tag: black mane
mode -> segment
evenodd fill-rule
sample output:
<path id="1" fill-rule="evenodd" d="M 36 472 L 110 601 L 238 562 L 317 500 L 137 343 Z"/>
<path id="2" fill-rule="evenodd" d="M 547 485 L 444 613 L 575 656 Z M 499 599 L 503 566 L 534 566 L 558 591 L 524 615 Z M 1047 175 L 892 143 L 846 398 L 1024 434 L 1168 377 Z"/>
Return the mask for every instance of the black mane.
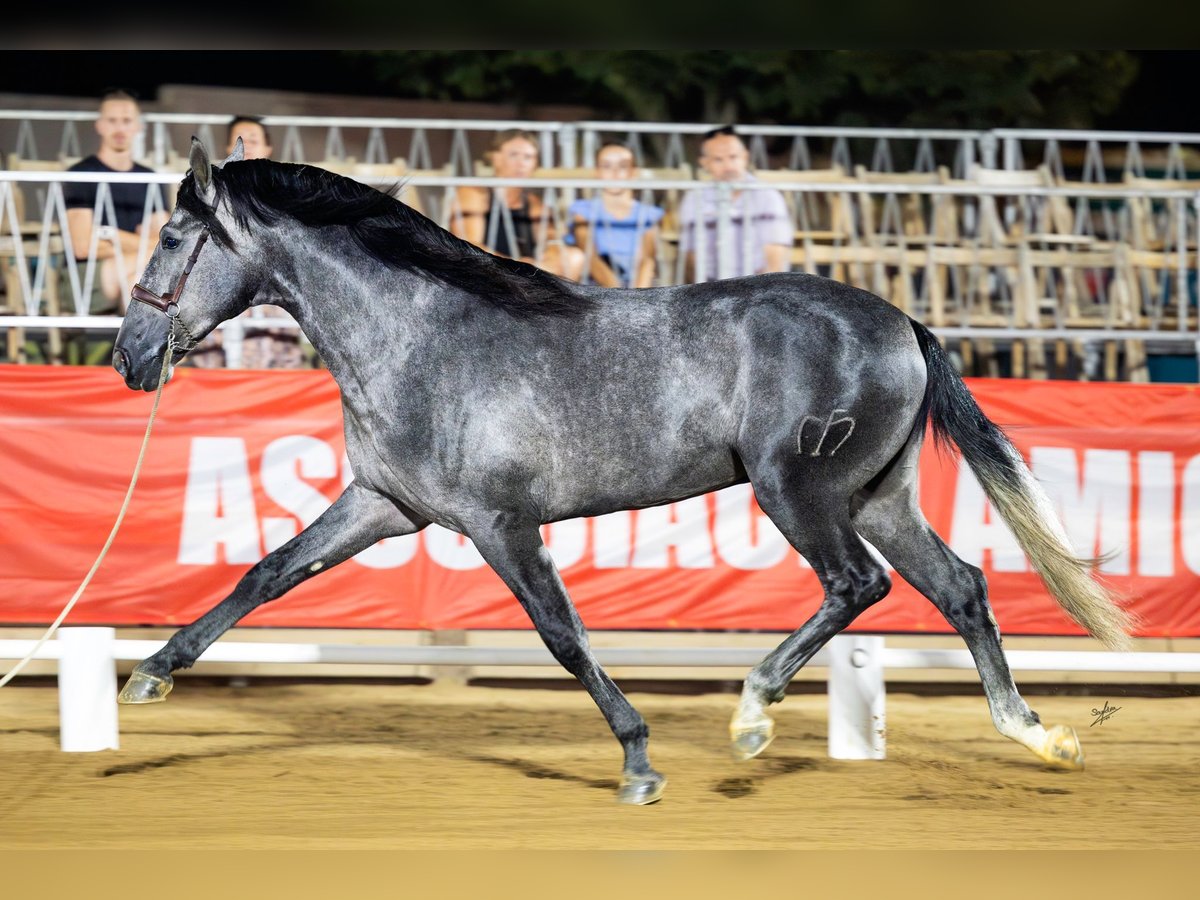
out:
<path id="1" fill-rule="evenodd" d="M 443 284 L 459 288 L 518 317 L 542 315 L 577 316 L 591 306 L 590 299 L 571 290 L 567 282 L 529 264 L 492 255 L 455 236 L 386 192 L 316 167 L 253 159 L 212 168 L 218 198 L 227 200 L 238 222 L 244 226 L 252 219 L 269 227 L 285 215 L 312 227 L 335 225 L 345 227 L 358 245 L 374 259 L 393 268 L 425 274 Z M 216 240 L 229 246 L 232 240 L 207 204 L 197 195 L 193 173 L 189 172 L 180 189 L 178 204 L 205 222 Z"/>

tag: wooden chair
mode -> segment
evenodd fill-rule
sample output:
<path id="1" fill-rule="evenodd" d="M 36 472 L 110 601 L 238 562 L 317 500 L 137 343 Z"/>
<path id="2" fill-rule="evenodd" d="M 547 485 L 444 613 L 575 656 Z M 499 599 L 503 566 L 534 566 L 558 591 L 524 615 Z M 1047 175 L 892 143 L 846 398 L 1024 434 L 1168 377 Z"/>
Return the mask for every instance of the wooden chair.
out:
<path id="1" fill-rule="evenodd" d="M 1064 239 L 1070 244 L 1074 235 L 1073 218 L 1068 201 L 1061 197 L 1022 197 L 1006 205 L 1002 214 L 995 194 L 980 194 L 980 238 L 992 244 L 1035 239 L 1054 241 Z M 1049 168 L 1044 165 L 1032 170 L 998 170 L 975 165 L 968 179 L 976 185 L 994 187 L 1011 187 L 1018 196 L 1022 188 L 1053 187 L 1055 183 Z"/>
<path id="2" fill-rule="evenodd" d="M 957 238 L 958 230 L 955 209 L 952 203 L 940 202 L 945 195 L 928 195 L 917 192 L 898 193 L 876 194 L 861 192 L 857 195 L 860 220 L 864 238 L 871 241 L 881 236 L 898 241 L 951 243 Z M 855 168 L 855 178 L 858 183 L 866 185 L 890 184 L 917 186 L 931 186 L 940 184 L 949 178 L 948 169 L 944 166 L 933 172 L 890 173 L 869 171 L 861 164 Z"/>
<path id="3" fill-rule="evenodd" d="M 1018 327 L 1035 327 L 1058 323 L 1073 312 L 1086 288 L 1080 272 L 1069 264 L 1073 251 L 1087 251 L 1095 242 L 1095 237 L 1078 232 L 1069 200 L 1061 196 L 1022 196 L 1022 189 L 1057 186 L 1047 165 L 1030 170 L 997 170 L 976 166 L 971 169 L 970 181 L 974 186 L 1013 187 L 1013 197 L 1001 208 L 1002 195 L 980 194 L 977 201 L 978 225 L 972 244 L 994 248 L 1011 247 L 1016 249 L 1017 258 L 1014 266 L 1005 268 L 1003 278 L 1012 299 L 1011 322 Z M 1032 377 L 1046 377 L 1045 349 L 1041 340 L 1032 339 L 1027 342 L 1013 342 L 1013 370 L 1015 375 L 1024 375 L 1027 356 Z M 1060 342 L 1055 351 L 1056 365 L 1062 366 L 1066 348 Z M 990 300 L 984 295 L 982 306 L 990 307 Z M 1060 284 L 1065 298 L 1058 297 Z M 1068 263 L 1064 271 L 1059 268 L 1064 262 Z"/>
<path id="4" fill-rule="evenodd" d="M 636 178 L 647 180 L 692 180 L 696 177 L 693 169 L 688 163 L 682 163 L 673 167 L 643 167 L 636 170 Z"/>
<path id="5" fill-rule="evenodd" d="M 1124 189 L 1123 185 L 1075 181 L 1055 177 L 1053 185 L 1078 193 L 1078 198 L 1057 197 L 1058 208 L 1054 215 L 1057 235 L 1033 237 L 1043 245 L 1032 252 L 1039 261 L 1038 290 L 1044 298 L 1047 286 L 1059 303 L 1059 323 L 1067 327 L 1087 328 L 1134 327 L 1136 323 L 1133 311 L 1139 304 L 1130 276 L 1128 249 L 1102 224 L 1097 229 L 1096 192 Z M 1071 349 L 1081 361 L 1088 355 L 1083 340 L 1059 340 L 1055 341 L 1054 366 L 1060 373 L 1066 370 Z M 1116 341 L 1106 343 L 1105 356 L 1115 361 Z M 1058 277 L 1045 284 L 1045 271 L 1057 272 Z M 1136 357 L 1141 347 L 1139 343 L 1130 353 Z M 1079 378 L 1087 378 L 1080 365 Z M 1123 204 L 1124 200 L 1102 202 Z M 1040 268 L 1043 259 L 1046 268 Z"/>
<path id="6" fill-rule="evenodd" d="M 1149 250 L 1177 250 L 1180 245 L 1179 233 L 1181 224 L 1184 236 L 1184 248 L 1189 246 L 1186 218 L 1191 205 L 1189 201 L 1158 201 L 1159 207 L 1148 197 L 1136 197 L 1128 200 L 1132 230 L 1131 240 L 1135 248 Z M 1157 190 L 1180 190 L 1194 192 L 1200 191 L 1200 180 L 1173 180 L 1139 177 L 1126 173 L 1122 183 L 1123 187 L 1147 192 Z M 1194 241 L 1189 244 L 1194 250 Z"/>
<path id="7" fill-rule="evenodd" d="M 1071 307 L 1071 325 L 1146 329 L 1179 327 L 1180 315 L 1190 318 L 1189 328 L 1195 327 L 1190 309 L 1190 296 L 1177 296 L 1173 315 L 1166 300 L 1176 289 L 1176 273 L 1182 252 L 1186 268 L 1197 247 L 1187 236 L 1192 229 L 1184 218 L 1190 214 L 1191 201 L 1157 203 L 1149 197 L 1123 197 L 1106 202 L 1100 209 L 1115 240 L 1098 241 L 1088 249 L 1101 259 L 1106 252 L 1113 277 L 1107 287 L 1107 304 L 1093 302 L 1081 308 Z M 1200 190 L 1200 181 L 1145 178 L 1126 172 L 1121 183 L 1101 184 L 1061 181 L 1062 186 L 1095 192 L 1157 189 Z M 1126 378 L 1131 381 L 1149 381 L 1144 341 L 1124 341 Z M 1118 377 L 1118 341 L 1105 341 L 1103 370 L 1106 380 Z M 1095 214 L 1090 208 L 1078 217 L 1089 222 Z M 1178 229 L 1183 223 L 1184 237 L 1181 245 Z"/>
<path id="8" fill-rule="evenodd" d="M 796 223 L 792 261 L 810 274 L 817 274 L 817 266 L 827 266 L 829 277 L 865 287 L 871 286 L 866 265 L 873 260 L 865 258 L 861 252 L 852 199 L 855 182 L 839 164 L 829 168 L 804 170 L 784 169 L 754 171 L 755 178 L 766 183 L 813 182 L 829 186 L 827 191 L 785 192 L 784 197 Z M 856 252 L 839 252 L 852 249 Z"/>
<path id="9" fill-rule="evenodd" d="M 953 225 L 954 231 L 945 245 L 930 244 L 930 260 L 935 276 L 930 286 L 930 324 L 935 326 L 953 323 L 982 328 L 1013 325 L 1014 310 L 1006 311 L 993 303 L 992 284 L 1003 284 L 1010 299 L 1018 266 L 1017 253 L 1009 244 L 993 199 L 980 197 L 975 189 L 988 178 L 976 179 L 977 169 L 966 179 L 953 179 L 946 168 L 937 172 L 938 183 L 959 188 L 961 192 L 948 196 L 943 203 L 941 226 Z M 990 338 L 962 339 L 960 346 L 965 373 L 997 377 L 1000 371 L 994 343 Z M 951 289 L 957 303 L 952 310 L 948 303 Z"/>
<path id="10" fill-rule="evenodd" d="M 1080 193 L 1071 212 L 1071 198 L 1055 196 L 1056 205 L 1050 206 L 1050 220 L 1054 231 L 1051 235 L 1035 234 L 1023 236 L 1037 274 L 1037 294 L 1041 304 L 1058 303 L 1057 323 L 1069 327 L 1092 328 L 1150 328 L 1155 326 L 1145 312 L 1152 307 L 1154 273 L 1173 266 L 1162 252 L 1137 246 L 1146 234 L 1137 230 L 1138 202 L 1121 199 L 1104 200 L 1104 192 L 1126 190 L 1131 184 L 1079 182 L 1055 178 L 1054 185 Z M 1149 381 L 1144 341 L 1125 340 L 1126 378 L 1131 381 Z M 1082 360 L 1088 353 L 1083 341 L 1056 340 L 1053 364 L 1061 372 L 1067 369 L 1070 348 Z M 1119 372 L 1117 363 L 1121 340 L 1104 341 L 1102 378 L 1116 380 Z M 1098 214 L 1109 220 L 1097 227 Z M 1094 207 L 1098 198 L 1102 202 L 1098 212 Z"/>
<path id="11" fill-rule="evenodd" d="M 25 171 L 58 172 L 65 171 L 70 165 L 62 160 L 34 160 L 20 157 L 17 153 L 10 153 L 7 157 L 7 168 L 11 171 Z M 71 164 L 78 160 L 72 160 Z"/>
<path id="12" fill-rule="evenodd" d="M 166 163 L 164 165 L 153 167 L 156 171 L 172 173 L 183 175 L 189 171 L 190 167 L 190 161 L 188 157 L 180 156 L 172 150 L 168 152 Z"/>
<path id="13" fill-rule="evenodd" d="M 350 174 L 354 177 L 360 179 L 388 179 L 405 177 L 411 173 L 406 159 L 402 157 L 396 157 L 389 163 L 358 163 L 353 166 Z"/>
<path id="14" fill-rule="evenodd" d="M 560 179 L 591 178 L 595 177 L 595 169 L 591 167 L 540 167 L 533 172 L 533 179 Z"/>
<path id="15" fill-rule="evenodd" d="M 884 295 L 910 315 L 918 316 L 914 282 L 916 271 L 924 271 L 922 293 L 928 299 L 928 311 L 922 316 L 936 326 L 945 325 L 945 299 L 948 276 L 946 266 L 934 264 L 934 254 L 927 252 L 933 244 L 952 245 L 958 240 L 958 225 L 954 198 L 948 195 L 898 191 L 894 193 L 882 194 L 859 191 L 856 196 L 859 227 L 864 243 L 881 251 L 876 263 L 875 292 Z M 861 185 L 933 186 L 949 179 L 948 169 L 943 167 L 933 172 L 873 172 L 858 164 L 855 170 L 855 181 Z M 899 251 L 893 254 L 884 253 L 890 247 Z"/>
<path id="16" fill-rule="evenodd" d="M 1190 200 L 1153 200 L 1147 195 L 1128 199 L 1128 225 L 1126 237 L 1131 246 L 1131 258 L 1137 282 L 1142 292 L 1140 309 L 1161 326 L 1169 318 L 1174 320 L 1172 327 L 1176 327 L 1189 316 L 1190 297 L 1175 296 L 1175 316 L 1167 315 L 1168 297 L 1179 292 L 1174 288 L 1175 272 L 1182 261 L 1185 268 L 1192 269 L 1197 246 L 1192 235 L 1196 226 L 1191 222 L 1193 205 Z M 1200 180 L 1173 180 L 1137 177 L 1127 173 L 1123 181 L 1125 187 L 1138 190 L 1180 190 L 1194 193 L 1200 190 Z"/>

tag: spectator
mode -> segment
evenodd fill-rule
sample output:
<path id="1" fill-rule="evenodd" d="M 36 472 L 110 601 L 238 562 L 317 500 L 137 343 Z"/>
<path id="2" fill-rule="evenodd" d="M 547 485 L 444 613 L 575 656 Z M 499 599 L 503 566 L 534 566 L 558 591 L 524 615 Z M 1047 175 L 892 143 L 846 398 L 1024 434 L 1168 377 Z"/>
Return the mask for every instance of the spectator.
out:
<path id="1" fill-rule="evenodd" d="M 576 200 L 567 212 L 571 230 L 566 237 L 567 244 L 578 244 L 590 260 L 589 273 L 593 281 L 607 287 L 651 287 L 654 278 L 658 224 L 665 212 L 659 207 L 634 200 L 633 190 L 625 184 L 635 174 L 634 152 L 621 143 L 605 142 L 596 156 L 596 177 L 612 181 L 593 198 Z"/>
<path id="2" fill-rule="evenodd" d="M 680 206 L 680 252 L 686 254 L 688 281 L 696 280 L 695 254 L 697 231 L 703 231 L 705 258 L 704 281 L 725 275 L 734 276 L 787 271 L 794 230 L 787 206 L 782 194 L 774 189 L 735 191 L 730 195 L 728 233 L 718 234 L 721 224 L 718 220 L 718 193 L 716 187 L 709 186 L 689 192 Z M 699 164 L 715 182 L 752 182 L 756 179 L 748 171 L 749 153 L 733 126 L 726 126 L 704 133 Z M 723 272 L 719 264 L 722 255 L 729 259 L 729 272 Z M 697 206 L 700 211 L 700 221 L 697 229 Z"/>
<path id="3" fill-rule="evenodd" d="M 554 239 L 553 223 L 540 195 L 523 187 L 500 188 L 493 191 L 486 188 L 464 187 L 459 189 L 451 213 L 451 230 L 455 235 L 498 255 L 521 260 L 572 280 L 579 280 L 583 270 L 583 252 L 577 247 L 566 246 Z M 533 133 L 517 130 L 501 132 L 494 142 L 490 160 L 496 176 L 506 178 L 528 178 L 538 166 L 538 143 Z M 534 259 L 539 237 L 544 238 L 545 245 L 540 265 Z M 544 214 L 546 218 L 545 234 L 539 235 Z M 498 208 L 498 201 L 505 209 Z"/>
<path id="4" fill-rule="evenodd" d="M 302 368 L 306 363 L 300 341 L 300 332 L 297 328 L 262 327 L 263 319 L 288 317 L 286 312 L 274 305 L 262 301 L 240 315 L 244 329 L 240 366 L 244 368 Z M 273 151 L 268 132 L 259 117 L 237 114 L 228 124 L 226 156 L 233 152 L 238 138 L 242 138 L 244 160 L 268 159 Z M 222 331 L 218 329 L 209 334 L 189 353 L 188 360 L 192 365 L 202 368 L 223 368 L 227 362 Z"/>
<path id="5" fill-rule="evenodd" d="M 246 160 L 271 158 L 273 150 L 268 132 L 260 117 L 247 115 L 236 115 L 230 122 L 227 128 L 227 155 L 232 153 L 237 138 L 241 137 L 243 142 L 244 156 Z"/>
<path id="6" fill-rule="evenodd" d="M 98 183 L 68 183 L 64 189 L 67 223 L 75 257 L 80 260 L 88 259 L 94 227 L 100 230 L 95 259 L 99 262 L 100 290 L 111 311 L 124 310 L 128 289 L 135 283 L 156 245 L 158 230 L 167 222 L 168 214 L 160 210 L 143 223 L 148 191 L 152 189 L 158 192 L 162 210 L 167 208 L 162 186 L 139 184 L 110 184 L 109 190 L 115 221 L 109 216 L 107 204 L 102 207 L 99 222 L 94 222 Z M 116 173 L 153 172 L 133 160 L 134 141 L 142 129 L 139 105 L 134 96 L 122 90 L 112 90 L 102 96 L 95 128 L 100 140 L 99 151 L 70 167 L 67 171 Z M 146 243 L 145 256 L 138 256 L 143 227 L 149 228 L 152 236 Z"/>

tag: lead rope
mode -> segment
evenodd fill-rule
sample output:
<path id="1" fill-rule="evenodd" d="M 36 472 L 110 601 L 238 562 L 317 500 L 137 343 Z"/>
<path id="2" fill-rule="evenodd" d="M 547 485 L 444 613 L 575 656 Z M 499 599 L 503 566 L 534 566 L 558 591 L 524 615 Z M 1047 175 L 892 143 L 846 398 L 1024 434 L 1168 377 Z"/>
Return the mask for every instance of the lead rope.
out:
<path id="1" fill-rule="evenodd" d="M 125 516 L 144 461 L 149 440 L 160 402 L 162 393 L 176 344 L 173 328 L 168 334 L 167 349 L 164 356 L 154 402 L 132 477 L 123 502 L 113 527 L 100 553 L 78 589 L 49 628 L 25 657 L 10 670 L 0 681 L 0 687 L 5 686 L 33 659 L 41 648 L 54 634 L 89 585 L 113 543 Z"/>

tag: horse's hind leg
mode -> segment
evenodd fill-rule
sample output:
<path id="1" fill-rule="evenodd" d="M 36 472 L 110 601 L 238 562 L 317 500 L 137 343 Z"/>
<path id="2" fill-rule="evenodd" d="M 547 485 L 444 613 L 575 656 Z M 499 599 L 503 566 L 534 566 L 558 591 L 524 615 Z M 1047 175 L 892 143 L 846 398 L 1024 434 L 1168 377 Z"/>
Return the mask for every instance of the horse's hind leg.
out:
<path id="1" fill-rule="evenodd" d="M 398 508 L 393 501 L 353 482 L 335 502 L 311 525 L 284 545 L 266 556 L 241 579 L 231 594 L 199 619 L 174 634 L 163 649 L 137 665 L 119 696 L 119 702 L 129 704 L 163 701 L 173 686 L 171 671 L 190 667 L 205 650 L 240 619 L 262 604 L 277 598 L 317 573 L 333 567 L 384 538 L 415 532 L 428 523 Z"/>
<path id="2" fill-rule="evenodd" d="M 650 764 L 647 751 L 648 729 L 643 719 L 599 664 L 590 649 L 587 634 L 539 533 L 537 522 L 505 521 L 503 517 L 484 526 L 468 529 L 469 535 L 484 558 L 509 587 L 527 612 L 549 650 L 560 663 L 583 684 L 605 717 L 624 750 L 623 778 L 618 794 L 620 802 L 638 805 L 653 803 L 661 797 L 666 781 Z"/>
<path id="3" fill-rule="evenodd" d="M 873 494 L 857 510 L 852 521 L 860 533 L 879 549 L 899 574 L 927 597 L 964 639 L 976 663 L 997 731 L 1025 746 L 1053 767 L 1072 769 L 1083 768 L 1083 756 L 1074 729 L 1059 725 L 1047 731 L 1019 694 L 1002 651 L 1000 633 L 988 601 L 986 582 L 980 570 L 958 558 L 929 526 L 918 505 L 916 487 L 916 463 L 920 443 L 915 441 Z"/>
<path id="4" fill-rule="evenodd" d="M 773 721 L 765 714 L 765 706 L 782 701 L 788 684 L 808 660 L 831 638 L 846 628 L 860 613 L 889 593 L 891 582 L 884 568 L 876 561 L 850 525 L 848 500 L 814 503 L 797 491 L 784 494 L 761 483 L 754 483 L 759 504 L 789 541 L 812 565 L 825 591 L 824 600 L 816 613 L 747 675 L 739 704 L 730 726 L 734 754 L 745 760 L 760 754 L 774 737 Z"/>

